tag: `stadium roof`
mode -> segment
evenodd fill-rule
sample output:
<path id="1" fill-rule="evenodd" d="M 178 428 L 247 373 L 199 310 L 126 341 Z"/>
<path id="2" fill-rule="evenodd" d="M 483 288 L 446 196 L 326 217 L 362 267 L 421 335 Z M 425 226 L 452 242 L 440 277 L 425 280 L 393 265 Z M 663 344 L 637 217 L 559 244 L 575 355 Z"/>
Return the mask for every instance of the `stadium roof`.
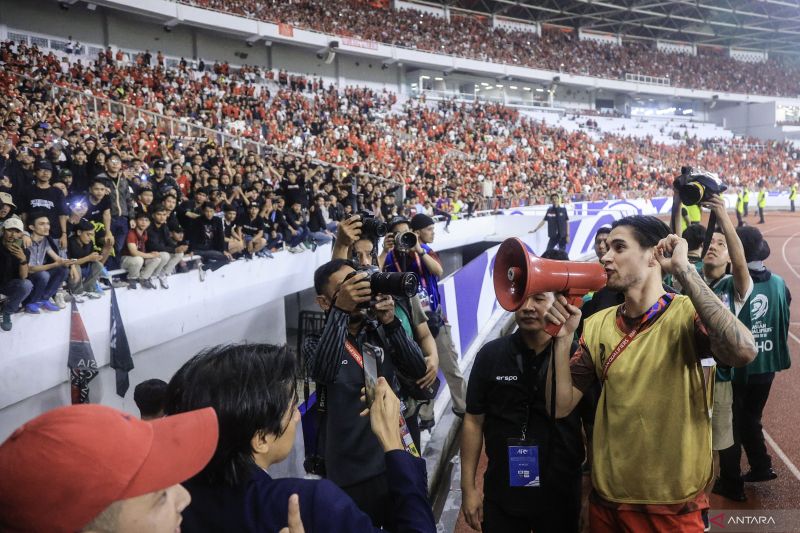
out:
<path id="1" fill-rule="evenodd" d="M 451 7 L 550 24 L 582 28 L 588 30 L 620 34 L 638 38 L 674 40 L 702 44 L 760 50 L 770 52 L 800 54 L 800 0 L 441 0 L 440 3 Z"/>

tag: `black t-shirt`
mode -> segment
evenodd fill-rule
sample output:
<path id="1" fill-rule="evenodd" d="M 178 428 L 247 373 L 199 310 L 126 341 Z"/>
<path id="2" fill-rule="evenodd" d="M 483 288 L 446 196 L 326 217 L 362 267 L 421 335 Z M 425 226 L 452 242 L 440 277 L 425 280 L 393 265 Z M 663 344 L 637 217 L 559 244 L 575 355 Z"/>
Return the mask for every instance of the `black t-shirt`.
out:
<path id="1" fill-rule="evenodd" d="M 71 259 L 80 259 L 89 255 L 94 251 L 92 242 L 85 244 L 81 243 L 77 236 L 72 236 L 68 242 L 68 257 Z"/>
<path id="2" fill-rule="evenodd" d="M 298 202 L 304 206 L 307 204 L 306 197 L 302 181 L 299 179 L 292 184 L 288 179 L 281 182 L 281 187 L 282 195 L 286 201 L 286 205 L 289 207 Z"/>
<path id="3" fill-rule="evenodd" d="M 59 217 L 67 215 L 66 200 L 64 195 L 61 190 L 54 187 L 44 189 L 34 186 L 27 190 L 19 207 L 20 211 L 29 214 L 28 223 L 32 222 L 30 215 L 35 214 L 43 214 L 47 216 L 50 222 L 50 236 L 56 239 L 60 238 L 62 232 Z"/>
<path id="4" fill-rule="evenodd" d="M 19 271 L 20 263 L 19 259 L 15 256 L 0 242 L 0 286 L 1 286 L 14 279 L 19 279 Z M 26 249 L 25 253 L 26 257 L 30 257 L 28 252 Z"/>
<path id="5" fill-rule="evenodd" d="M 259 216 L 252 220 L 246 215 L 245 215 L 238 218 L 236 222 L 237 226 L 241 227 L 243 235 L 248 235 L 253 237 L 260 231 L 265 231 L 265 222 L 263 218 Z"/>
<path id="6" fill-rule="evenodd" d="M 547 371 L 550 360 L 550 348 L 538 354 L 528 349 L 519 332 L 494 340 L 483 346 L 477 355 L 469 379 L 466 410 L 470 414 L 485 415 L 483 429 L 488 465 L 484 480 L 484 496 L 508 511 L 529 512 L 532 506 L 547 506 L 545 494 L 563 494 L 572 489 L 581 477 L 580 467 L 584 459 L 584 448 L 578 414 L 574 411 L 568 416 L 553 423 L 546 408 L 545 398 Z M 539 447 L 541 487 L 509 487 L 508 439 L 520 438 L 528 414 L 527 438 L 534 440 Z"/>
<path id="7" fill-rule="evenodd" d="M 548 238 L 566 238 L 567 234 L 567 225 L 569 218 L 566 208 L 550 206 L 545 215 L 548 225 Z"/>
<path id="8" fill-rule="evenodd" d="M 103 224 L 103 215 L 105 211 L 111 209 L 111 202 L 109 196 L 105 196 L 95 205 L 90 197 L 87 201 L 87 212 L 84 218 L 92 222 Z"/>

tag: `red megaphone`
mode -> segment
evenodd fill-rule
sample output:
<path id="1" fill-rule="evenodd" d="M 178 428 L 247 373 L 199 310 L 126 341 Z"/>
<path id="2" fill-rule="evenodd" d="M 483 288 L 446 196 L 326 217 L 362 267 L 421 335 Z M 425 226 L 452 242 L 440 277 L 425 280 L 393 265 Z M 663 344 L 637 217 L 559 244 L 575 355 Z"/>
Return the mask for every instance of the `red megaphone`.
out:
<path id="1" fill-rule="evenodd" d="M 572 305 L 580 306 L 584 295 L 591 291 L 598 290 L 606 285 L 607 276 L 602 265 L 595 262 L 580 262 L 551 260 L 539 258 L 529 251 L 526 245 L 519 238 L 511 238 L 504 241 L 496 254 L 493 279 L 496 296 L 501 306 L 508 311 L 517 311 L 526 301 L 530 295 L 545 292 L 563 293 Z M 545 329 L 550 335 L 555 336 L 561 328 L 557 325 L 550 323 Z"/>

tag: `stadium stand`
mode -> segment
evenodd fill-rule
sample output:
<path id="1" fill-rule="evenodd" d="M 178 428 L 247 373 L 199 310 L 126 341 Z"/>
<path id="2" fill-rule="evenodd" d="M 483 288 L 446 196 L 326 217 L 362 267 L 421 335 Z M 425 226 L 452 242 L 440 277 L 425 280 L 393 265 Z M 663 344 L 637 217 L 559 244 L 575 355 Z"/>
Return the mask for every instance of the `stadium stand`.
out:
<path id="1" fill-rule="evenodd" d="M 235 2 L 212 0 L 182 0 L 182 3 L 267 21 L 282 23 L 340 36 L 349 36 L 414 49 L 487 61 L 611 79 L 625 79 L 625 73 L 669 78 L 671 86 L 738 93 L 797 97 L 797 80 L 800 75 L 800 66 L 789 60 L 771 59 L 762 63 L 745 63 L 724 55 L 720 49 L 700 48 L 696 56 L 660 52 L 651 44 L 639 42 L 626 42 L 620 47 L 589 40 L 579 40 L 575 33 L 554 29 L 544 30 L 541 37 L 529 32 L 490 27 L 488 17 L 475 14 L 452 14 L 447 22 L 441 16 L 414 9 L 391 10 L 387 2 L 364 2 L 357 0 L 302 0 L 297 2 L 242 0 Z"/>

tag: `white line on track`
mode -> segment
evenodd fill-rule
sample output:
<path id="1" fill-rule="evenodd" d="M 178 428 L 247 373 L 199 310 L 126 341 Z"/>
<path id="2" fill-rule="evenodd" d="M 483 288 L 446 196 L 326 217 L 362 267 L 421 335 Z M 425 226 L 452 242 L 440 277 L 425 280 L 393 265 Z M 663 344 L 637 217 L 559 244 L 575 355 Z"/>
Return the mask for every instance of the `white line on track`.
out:
<path id="1" fill-rule="evenodd" d="M 788 243 L 798 235 L 800 235 L 800 232 L 798 232 L 787 238 L 782 247 L 782 254 L 784 262 L 787 266 L 798 279 L 800 279 L 800 273 L 792 266 L 787 258 L 786 254 L 786 250 Z"/>
<path id="2" fill-rule="evenodd" d="M 798 469 L 783 451 L 766 431 L 767 430 L 763 430 L 763 432 L 765 439 L 770 445 L 774 451 L 786 465 L 792 474 L 800 481 L 800 469 Z"/>

